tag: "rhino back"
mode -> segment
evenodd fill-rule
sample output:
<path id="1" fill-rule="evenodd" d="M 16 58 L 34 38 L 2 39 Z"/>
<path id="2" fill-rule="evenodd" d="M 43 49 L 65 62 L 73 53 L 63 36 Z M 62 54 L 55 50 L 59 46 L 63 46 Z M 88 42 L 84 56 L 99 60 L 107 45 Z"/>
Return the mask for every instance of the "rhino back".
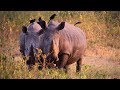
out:
<path id="1" fill-rule="evenodd" d="M 74 56 L 74 55 L 76 52 L 76 51 L 80 54 L 82 54 L 83 53 L 85 48 L 86 48 L 86 39 L 85 34 L 80 28 L 76 27 L 75 26 L 71 24 L 65 23 L 65 28 L 63 30 L 59 31 L 60 35 L 60 48 L 61 52 L 70 54 Z"/>

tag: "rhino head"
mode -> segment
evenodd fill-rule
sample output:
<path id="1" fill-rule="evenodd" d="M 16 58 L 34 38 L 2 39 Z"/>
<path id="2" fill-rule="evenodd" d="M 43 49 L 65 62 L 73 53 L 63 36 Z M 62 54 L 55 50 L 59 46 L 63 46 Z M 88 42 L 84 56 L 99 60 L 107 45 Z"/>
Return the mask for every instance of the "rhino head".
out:
<path id="1" fill-rule="evenodd" d="M 22 27 L 22 31 L 20 37 L 20 50 L 23 55 L 30 58 L 27 58 L 28 60 L 27 64 L 31 64 L 30 63 L 34 64 L 34 62 L 38 60 L 36 59 L 35 54 L 37 53 L 36 48 L 40 48 L 41 40 L 41 35 L 42 35 L 44 31 L 42 27 L 41 29 L 41 26 L 36 22 L 32 22 L 34 23 L 30 23 L 30 25 L 28 27 L 24 26 Z"/>
<path id="2" fill-rule="evenodd" d="M 58 59 L 59 47 L 59 36 L 60 38 L 59 31 L 60 33 L 61 29 L 62 31 L 65 26 L 65 22 L 57 23 L 52 20 L 48 23 L 50 24 L 46 27 L 44 34 L 43 43 L 44 47 L 43 48 L 43 53 L 47 55 L 47 60 L 50 60 L 52 62 L 57 60 Z"/>

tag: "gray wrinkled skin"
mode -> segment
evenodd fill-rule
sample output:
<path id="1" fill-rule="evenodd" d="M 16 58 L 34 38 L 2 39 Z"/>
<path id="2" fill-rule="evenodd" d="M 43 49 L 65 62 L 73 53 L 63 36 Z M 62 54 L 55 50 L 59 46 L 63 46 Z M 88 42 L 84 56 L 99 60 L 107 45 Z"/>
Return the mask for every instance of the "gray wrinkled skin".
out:
<path id="1" fill-rule="evenodd" d="M 21 54 L 25 56 L 25 51 L 24 53 L 25 47 L 25 35 L 22 31 L 20 34 L 19 40 L 20 39 L 19 43 L 20 47 L 20 52 L 23 53 Z"/>
<path id="2" fill-rule="evenodd" d="M 38 23 L 34 22 L 35 23 L 31 23 L 27 28 L 27 34 L 26 34 L 22 32 L 21 31 L 20 38 L 20 51 L 21 49 L 22 53 L 25 53 L 22 55 L 27 56 L 29 55 L 31 51 L 30 50 L 31 46 L 33 46 L 33 52 L 36 53 L 35 48 L 37 48 L 41 46 L 39 44 L 41 43 L 39 43 L 41 39 L 39 38 L 42 36 L 37 35 L 37 32 L 42 29 L 40 25 Z"/>
<path id="3" fill-rule="evenodd" d="M 64 53 L 68 54 L 68 55 L 77 60 L 78 59 L 83 55 L 86 48 L 86 38 L 85 34 L 80 28 L 76 27 L 73 25 L 66 22 L 65 23 L 65 27 L 61 30 L 57 30 L 57 28 L 60 23 L 56 22 L 51 20 L 49 23 L 49 24 L 45 33 L 44 34 L 44 38 L 43 42 L 44 44 L 44 48 L 43 50 L 45 54 L 46 52 L 46 54 L 50 52 L 50 49 L 53 42 L 53 46 L 52 48 L 54 52 L 53 56 L 56 58 L 61 54 Z M 67 63 L 67 64 L 72 63 L 76 62 L 74 61 L 76 60 L 70 61 L 70 59 Z"/>

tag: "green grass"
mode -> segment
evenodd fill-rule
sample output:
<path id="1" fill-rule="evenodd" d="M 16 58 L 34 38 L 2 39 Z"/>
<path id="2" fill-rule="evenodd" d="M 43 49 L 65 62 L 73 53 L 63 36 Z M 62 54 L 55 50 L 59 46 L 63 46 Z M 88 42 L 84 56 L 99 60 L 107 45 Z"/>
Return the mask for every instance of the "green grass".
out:
<path id="1" fill-rule="evenodd" d="M 109 71 L 102 69 L 97 69 L 92 66 L 88 65 L 83 65 L 82 68 L 82 72 L 78 73 L 73 72 L 71 73 L 70 74 L 71 70 L 70 69 L 70 73 L 69 71 L 67 75 L 64 71 L 64 70 L 55 69 L 54 67 L 54 69 L 50 69 L 38 70 L 38 66 L 37 63 L 31 71 L 28 70 L 24 60 L 23 61 L 20 57 L 16 59 L 18 60 L 17 61 L 13 60 L 5 61 L 1 61 L 0 70 L 0 78 L 5 79 L 107 79 L 114 78 L 119 76 L 119 73 L 111 73 L 118 69 L 119 70 L 120 68 L 112 69 L 110 73 Z"/>

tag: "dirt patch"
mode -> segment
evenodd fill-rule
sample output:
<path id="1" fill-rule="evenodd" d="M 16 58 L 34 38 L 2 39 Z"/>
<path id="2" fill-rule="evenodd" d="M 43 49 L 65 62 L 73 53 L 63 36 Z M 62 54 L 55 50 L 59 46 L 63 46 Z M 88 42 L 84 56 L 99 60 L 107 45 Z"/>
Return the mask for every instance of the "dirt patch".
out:
<path id="1" fill-rule="evenodd" d="M 116 62 L 109 60 L 109 58 L 95 57 L 91 56 L 93 57 L 87 56 L 89 57 L 84 57 L 83 60 L 83 64 L 85 64 L 93 66 L 96 68 L 102 68 L 102 69 L 106 68 L 107 69 L 108 68 L 109 69 L 117 67 L 120 67 L 120 63 L 118 62 Z"/>
<path id="2" fill-rule="evenodd" d="M 87 49 L 84 58 L 83 56 L 82 65 L 82 72 L 84 72 L 84 66 L 90 66 L 89 71 L 88 69 L 88 73 L 90 71 L 91 74 L 99 72 L 101 73 L 101 71 L 103 75 L 108 75 L 108 79 L 111 78 L 109 79 L 113 78 L 111 79 L 115 78 L 119 78 L 120 80 L 120 59 L 119 52 L 120 54 L 120 49 L 117 49 L 108 47 L 104 47 L 100 46 L 101 47 L 97 46 L 93 46 L 92 48 Z M 71 65 L 70 64 L 70 69 L 72 73 L 74 73 L 76 69 L 76 63 L 75 63 Z"/>

